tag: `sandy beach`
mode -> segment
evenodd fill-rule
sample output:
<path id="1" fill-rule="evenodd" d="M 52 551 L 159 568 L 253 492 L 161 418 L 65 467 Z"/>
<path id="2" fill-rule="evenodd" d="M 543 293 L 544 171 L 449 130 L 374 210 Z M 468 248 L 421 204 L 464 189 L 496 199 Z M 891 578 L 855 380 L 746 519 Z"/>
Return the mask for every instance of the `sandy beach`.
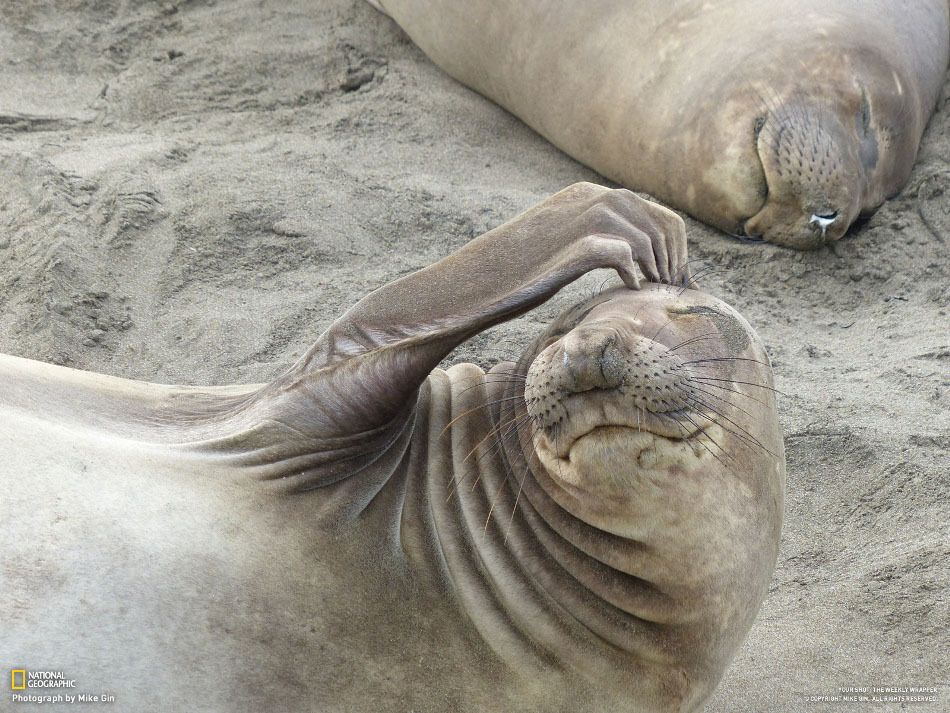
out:
<path id="1" fill-rule="evenodd" d="M 103 2 L 5 2 L 0 22 L 0 352 L 160 383 L 207 384 L 267 381 L 286 367 L 346 308 L 386 281 L 422 268 L 572 182 L 604 180 L 560 152 L 512 116 L 440 72 L 390 20 L 358 0 Z M 946 711 L 950 705 L 950 503 L 950 88 L 948 81 L 907 187 L 839 243 L 810 253 L 742 243 L 687 218 L 690 254 L 711 269 L 702 287 L 738 308 L 761 334 L 773 361 L 788 461 L 786 524 L 774 581 L 753 630 L 706 709 L 711 713 L 814 711 Z M 611 276 L 596 272 L 538 310 L 469 341 L 448 359 L 489 365 L 513 356 L 560 310 Z M 841 688 L 942 687 L 934 703 L 819 702 L 806 697 L 842 696 Z"/>

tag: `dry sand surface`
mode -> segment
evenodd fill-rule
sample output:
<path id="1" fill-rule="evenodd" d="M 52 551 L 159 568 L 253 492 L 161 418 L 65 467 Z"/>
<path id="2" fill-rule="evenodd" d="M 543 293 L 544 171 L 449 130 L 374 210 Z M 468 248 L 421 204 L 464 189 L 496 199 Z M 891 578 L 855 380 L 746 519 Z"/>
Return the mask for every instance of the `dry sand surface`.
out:
<path id="1" fill-rule="evenodd" d="M 599 177 L 556 150 L 508 114 L 440 73 L 389 20 L 357 0 L 192 2 L 66 1 L 2 3 L 0 16 L 0 351 L 158 383 L 220 383 L 268 380 L 286 366 L 343 310 L 380 284 L 418 269 L 570 183 Z M 839 686 L 948 686 L 950 673 L 948 558 L 950 510 L 950 103 L 945 92 L 908 186 L 859 229 L 831 248 L 803 254 L 768 246 L 742 244 L 688 220 L 691 254 L 720 269 L 703 286 L 740 309 L 760 332 L 773 359 L 786 438 L 789 480 L 784 540 L 772 588 L 749 638 L 708 706 L 707 711 L 950 710 L 950 688 L 934 703 L 907 705 L 805 703 L 804 694 L 835 695 Z M 563 306 L 606 276 L 588 277 L 553 302 L 462 347 L 451 359 L 488 364 L 514 354 Z"/>

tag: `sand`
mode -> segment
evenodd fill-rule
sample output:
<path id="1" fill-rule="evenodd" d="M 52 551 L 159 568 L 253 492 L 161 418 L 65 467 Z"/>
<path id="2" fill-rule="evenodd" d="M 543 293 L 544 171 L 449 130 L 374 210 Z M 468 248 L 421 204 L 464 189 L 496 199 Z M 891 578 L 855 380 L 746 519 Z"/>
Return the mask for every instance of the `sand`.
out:
<path id="1" fill-rule="evenodd" d="M 270 2 L 4 2 L 0 21 L 0 351 L 165 384 L 266 381 L 292 362 L 338 314 L 376 286 L 428 264 L 573 181 L 602 179 L 553 148 L 514 118 L 444 75 L 387 19 L 357 0 Z M 950 505 L 950 104 L 945 91 L 909 185 L 859 229 L 834 246 L 811 253 L 742 244 L 688 219 L 691 255 L 718 269 L 703 286 L 737 307 L 757 327 L 773 359 L 786 438 L 789 481 L 784 539 L 772 586 L 751 635 L 706 709 L 711 712 L 816 710 L 948 710 L 950 689 L 943 689 L 939 702 L 915 704 L 805 703 L 804 695 L 838 695 L 840 686 L 947 686 L 950 657 L 948 576 Z M 606 275 L 591 275 L 555 301 L 460 348 L 451 358 L 487 364 L 514 354 L 553 314 Z"/>

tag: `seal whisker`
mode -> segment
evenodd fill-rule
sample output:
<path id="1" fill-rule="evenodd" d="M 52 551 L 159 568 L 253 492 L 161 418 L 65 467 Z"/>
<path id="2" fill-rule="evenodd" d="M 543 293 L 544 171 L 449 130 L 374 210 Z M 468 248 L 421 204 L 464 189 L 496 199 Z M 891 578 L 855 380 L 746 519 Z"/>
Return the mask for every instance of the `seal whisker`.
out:
<path id="1" fill-rule="evenodd" d="M 767 108 L 768 116 L 765 122 L 760 129 L 760 134 L 768 144 L 771 151 L 776 152 L 780 150 L 785 132 L 793 128 L 797 128 L 800 135 L 804 135 L 808 132 L 811 125 L 810 119 L 803 109 L 795 102 L 795 107 L 790 107 L 787 102 L 780 105 Z"/>
<path id="2" fill-rule="evenodd" d="M 657 336 L 668 326 L 673 323 L 673 321 L 685 315 L 678 315 L 677 317 L 671 318 L 666 321 L 654 334 L 651 338 L 651 341 L 656 341 Z"/>
<path id="3" fill-rule="evenodd" d="M 716 264 L 708 264 L 696 271 L 692 276 L 693 280 L 700 276 L 703 276 L 710 273 L 721 272 L 730 272 L 731 268 L 724 267 Z"/>
<path id="4" fill-rule="evenodd" d="M 736 357 L 721 357 L 719 358 L 712 358 L 692 360 L 683 362 L 684 365 L 689 365 L 721 362 L 738 361 L 744 361 L 751 362 L 765 366 L 770 366 L 767 363 L 756 359 Z"/>
<path id="5" fill-rule="evenodd" d="M 691 259 L 687 259 L 675 267 L 673 276 L 673 283 L 681 282 L 680 287 L 685 288 L 692 280 L 692 276 L 689 270 L 691 263 L 700 262 L 704 258 L 695 258 Z"/>
<path id="6" fill-rule="evenodd" d="M 789 398 L 789 395 L 782 392 L 770 386 L 762 384 L 731 379 L 717 379 L 717 378 L 700 375 L 697 375 L 692 378 L 699 380 L 705 380 L 716 381 L 746 385 L 758 387 Z"/>
<path id="7" fill-rule="evenodd" d="M 688 278 L 684 280 L 677 293 L 678 297 L 682 296 L 686 291 L 692 287 L 698 287 L 699 279 L 707 274 L 705 268 L 692 274 Z"/>
<path id="8" fill-rule="evenodd" d="M 598 296 L 602 294 L 607 284 L 613 281 L 614 279 L 613 277 L 609 277 L 603 281 L 600 286 L 595 295 Z"/>
<path id="9" fill-rule="evenodd" d="M 514 422 L 524 418 L 524 416 L 516 416 L 492 427 L 483 438 L 480 439 L 471 450 L 467 453 L 462 462 L 466 462 L 487 439 L 496 436 L 503 436 L 503 429 L 506 429 Z M 496 442 L 493 447 L 498 446 Z M 477 461 L 481 456 L 475 460 Z"/>
<path id="10" fill-rule="evenodd" d="M 530 463 L 525 468 L 519 482 L 519 486 L 509 520 L 506 527 L 503 543 L 506 544 L 520 500 L 520 498 L 528 472 L 530 468 Z"/>
<path id="11" fill-rule="evenodd" d="M 722 452 L 724 456 L 729 456 L 725 451 L 712 436 L 702 430 L 700 426 L 687 415 L 685 411 L 681 411 L 681 415 L 685 418 L 700 432 L 700 436 L 696 440 L 706 451 L 722 465 L 726 467 L 726 463 L 701 440 L 703 435 L 714 444 Z M 678 418 L 672 415 L 668 415 L 681 429 L 685 437 L 689 437 L 689 432 Z"/>
<path id="12" fill-rule="evenodd" d="M 464 417 L 482 409 L 508 401 L 512 400 L 523 399 L 523 395 L 515 395 L 487 402 L 466 411 L 456 416 L 444 427 L 440 433 L 440 437 L 444 436 L 445 434 L 456 422 Z"/>
<path id="13" fill-rule="evenodd" d="M 484 525 L 483 530 L 483 534 L 487 534 L 487 529 L 493 512 L 504 487 L 508 482 L 506 477 L 501 477 L 499 485 L 492 499 Z"/>
<path id="14" fill-rule="evenodd" d="M 516 374 L 516 372 L 496 370 L 498 371 L 491 371 L 473 376 L 460 378 L 458 383 L 472 383 L 477 386 L 483 383 L 484 378 L 497 375 L 511 375 Z"/>
<path id="15" fill-rule="evenodd" d="M 484 436 L 475 444 L 462 460 L 462 464 L 465 464 L 469 459 L 485 441 L 492 437 L 501 435 L 501 429 L 505 427 L 513 421 L 517 420 L 522 417 L 514 417 L 501 424 L 496 425 Z M 469 473 L 469 469 L 463 469 L 463 472 L 454 478 L 448 494 L 446 498 L 446 503 L 450 500 L 466 475 Z M 488 451 L 477 458 L 476 458 L 471 467 L 474 469 L 479 460 L 484 456 L 492 453 L 499 444 L 497 440 Z M 477 477 L 472 486 L 473 490 L 478 481 Z"/>
<path id="16" fill-rule="evenodd" d="M 559 441 L 558 438 L 560 430 L 559 424 L 555 423 L 552 428 L 554 437 L 555 449 L 555 453 L 560 453 Z M 561 466 L 561 460 L 559 457 L 556 461 L 558 467 L 559 477 L 563 478 L 563 470 Z"/>
<path id="17" fill-rule="evenodd" d="M 763 405 L 766 403 L 751 395 L 735 389 L 731 389 L 722 385 L 705 382 L 702 382 L 703 385 L 711 388 L 717 388 L 728 392 L 737 394 Z M 693 388 L 697 388 L 696 386 L 697 382 L 692 374 L 689 379 L 693 386 Z"/>
<path id="18" fill-rule="evenodd" d="M 766 106 L 767 110 L 778 119 L 780 124 L 785 125 L 789 124 L 795 121 L 800 122 L 804 125 L 808 123 L 809 118 L 799 102 L 793 102 L 783 101 L 775 89 L 772 85 L 766 84 L 765 89 L 771 93 L 771 98 L 766 97 L 756 90 L 760 98 Z"/>
<path id="19" fill-rule="evenodd" d="M 486 437 L 494 435 L 498 435 L 499 437 L 486 452 L 478 456 L 473 463 L 473 467 L 480 462 L 482 458 L 493 455 L 499 452 L 503 449 L 503 444 L 505 439 L 518 432 L 522 425 L 531 420 L 530 416 L 525 415 L 514 417 L 507 422 L 495 432 L 490 432 Z M 481 471 L 480 470 L 472 484 L 471 489 L 473 492 L 481 477 Z M 463 463 L 471 456 L 475 449 L 472 449 L 463 461 Z M 475 448 L 486 440 L 483 438 Z M 504 433 L 500 430 L 503 426 L 505 428 Z"/>
<path id="20" fill-rule="evenodd" d="M 481 383 L 485 384 L 523 384 L 525 380 L 513 377 L 514 376 L 502 376 L 504 377 L 493 379 L 487 379 Z M 459 391 L 460 394 L 465 392 L 468 389 L 464 389 Z"/>
<path id="21" fill-rule="evenodd" d="M 471 468 L 461 468 L 462 472 L 458 475 L 453 477 L 446 500 L 447 503 L 458 489 L 466 476 L 471 472 L 475 471 L 478 463 L 482 456 L 492 453 L 497 445 L 495 441 L 487 452 L 476 458 L 471 465 Z M 471 449 L 462 460 L 463 467 L 469 459 L 486 440 L 496 435 L 495 429 L 491 429 L 488 433 L 479 440 Z M 472 490 L 477 485 L 478 477 L 473 481 Z"/>
<path id="22" fill-rule="evenodd" d="M 492 500 L 486 519 L 484 526 L 483 533 L 487 533 L 487 529 L 493 512 L 503 489 L 505 485 L 509 482 L 507 477 L 502 477 L 498 488 Z M 519 482 L 519 486 L 515 501 L 505 534 L 504 542 L 507 542 L 508 533 L 509 533 L 518 504 L 525 479 L 527 475 L 529 464 L 527 464 L 521 480 L 515 482 Z"/>
<path id="23" fill-rule="evenodd" d="M 767 97 L 762 92 L 755 84 L 750 82 L 748 86 L 759 100 L 761 108 L 765 115 L 762 125 L 758 127 L 759 135 L 763 133 L 767 139 L 773 139 L 775 135 L 775 130 L 773 127 L 773 122 L 782 122 L 785 111 L 777 101 L 774 103 Z M 769 122 L 770 118 L 775 121 Z"/>
<path id="24" fill-rule="evenodd" d="M 518 430 L 522 425 L 532 417 L 524 413 L 523 415 L 514 417 L 494 428 L 482 439 L 476 445 L 466 456 L 463 460 L 463 463 L 469 459 L 480 445 L 488 438 L 493 436 L 497 436 L 502 440 L 508 437 Z M 475 458 L 475 464 L 482 458 L 493 453 L 501 448 L 501 441 L 496 441 L 486 452 Z"/>
<path id="25" fill-rule="evenodd" d="M 495 379 L 486 379 L 476 384 L 459 390 L 458 393 L 460 395 L 472 389 L 477 388 L 487 383 L 499 383 L 503 384 L 510 383 L 517 383 L 523 380 L 507 377 L 509 378 Z"/>
<path id="26" fill-rule="evenodd" d="M 731 273 L 732 269 L 713 266 L 704 269 L 692 275 L 688 281 L 680 289 L 678 296 L 680 296 L 688 289 L 699 287 L 699 280 L 717 275 Z"/>
<path id="27" fill-rule="evenodd" d="M 719 338 L 720 334 L 717 332 L 712 332 L 687 339 L 673 347 L 669 347 L 668 351 L 672 352 L 689 345 L 702 340 Z"/>
<path id="28" fill-rule="evenodd" d="M 754 436 L 747 430 L 719 411 L 699 399 L 694 397 L 691 402 L 700 406 L 704 409 L 724 419 L 729 423 L 736 427 L 742 433 L 738 433 L 719 423 L 698 409 L 694 409 L 694 412 L 701 415 L 742 440 L 749 441 L 771 455 L 776 456 L 770 451 Z"/>
<path id="29" fill-rule="evenodd" d="M 699 392 L 716 399 L 747 415 L 751 418 L 754 418 L 751 413 L 740 406 L 727 399 L 712 392 L 707 391 L 694 383 L 689 386 L 691 390 Z"/>
<path id="30" fill-rule="evenodd" d="M 468 381 L 473 382 L 477 385 L 481 384 L 485 378 L 499 375 L 506 376 L 519 375 L 517 372 L 496 370 L 498 371 L 492 371 L 476 376 L 461 379 L 460 382 Z"/>
<path id="31" fill-rule="evenodd" d="M 699 279 L 701 279 L 716 274 L 731 272 L 731 269 L 715 265 L 709 265 L 698 270 L 690 276 L 688 280 L 682 286 L 678 294 L 678 295 L 682 295 L 685 290 L 697 284 Z"/>
<path id="32" fill-rule="evenodd" d="M 690 416 L 688 410 L 683 410 L 682 414 L 694 427 L 700 431 L 700 437 L 696 440 L 702 444 L 702 438 L 704 437 L 714 444 L 721 454 L 721 457 L 732 462 L 735 462 L 735 458 L 730 455 L 722 446 L 708 431 L 704 429 L 694 420 Z M 721 463 L 725 461 L 720 460 Z"/>

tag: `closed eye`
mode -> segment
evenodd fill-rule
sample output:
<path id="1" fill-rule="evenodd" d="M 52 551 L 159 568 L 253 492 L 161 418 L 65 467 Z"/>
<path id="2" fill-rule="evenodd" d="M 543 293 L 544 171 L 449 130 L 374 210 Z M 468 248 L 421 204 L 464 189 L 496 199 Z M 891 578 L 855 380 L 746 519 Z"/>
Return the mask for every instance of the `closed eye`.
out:
<path id="1" fill-rule="evenodd" d="M 686 307 L 671 307 L 667 310 L 670 314 L 679 316 L 692 315 L 705 317 L 713 323 L 732 353 L 741 353 L 750 343 L 750 338 L 744 326 L 732 315 L 710 307 L 702 306 L 690 306 Z"/>

